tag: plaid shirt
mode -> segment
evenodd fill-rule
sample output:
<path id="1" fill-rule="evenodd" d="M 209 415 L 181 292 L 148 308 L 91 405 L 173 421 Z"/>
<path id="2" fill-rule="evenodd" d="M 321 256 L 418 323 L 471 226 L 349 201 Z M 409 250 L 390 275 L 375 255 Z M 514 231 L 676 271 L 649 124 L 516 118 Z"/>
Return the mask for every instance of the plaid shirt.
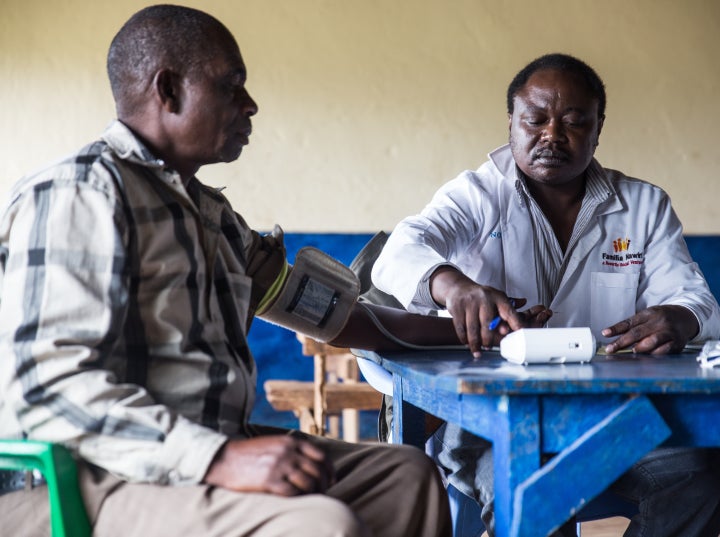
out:
<path id="1" fill-rule="evenodd" d="M 75 449 L 82 458 L 130 481 L 169 484 L 196 483 L 202 479 L 215 453 L 229 436 L 247 436 L 246 424 L 254 403 L 256 371 L 245 336 L 258 304 L 282 272 L 286 262 L 281 232 L 263 238 L 250 229 L 222 195 L 193 178 L 185 187 L 178 174 L 153 157 L 127 127 L 115 120 L 99 140 L 64 161 L 18 182 L 0 219 L 0 393 L 0 438 L 25 437 L 65 443 Z"/>

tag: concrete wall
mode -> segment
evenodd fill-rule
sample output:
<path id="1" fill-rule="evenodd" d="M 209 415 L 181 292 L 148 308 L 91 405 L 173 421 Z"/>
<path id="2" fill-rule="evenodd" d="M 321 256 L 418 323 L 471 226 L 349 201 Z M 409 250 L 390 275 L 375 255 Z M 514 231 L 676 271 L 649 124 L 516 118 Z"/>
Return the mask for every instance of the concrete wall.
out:
<path id="1" fill-rule="evenodd" d="M 249 70 L 248 87 L 260 106 L 251 143 L 238 163 L 210 167 L 200 175 L 213 185 L 227 185 L 230 198 L 253 226 L 267 230 L 277 221 L 288 231 L 363 232 L 392 228 L 401 217 L 420 210 L 438 186 L 465 169 L 479 166 L 488 152 L 508 139 L 504 95 L 509 80 L 527 61 L 552 50 L 572 53 L 591 63 L 607 82 L 609 104 L 598 156 L 604 164 L 655 182 L 669 191 L 688 233 L 709 234 L 720 232 L 720 158 L 715 131 L 720 119 L 720 3 L 716 0 L 549 0 L 541 3 L 517 0 L 210 0 L 186 2 L 219 16 L 237 37 Z M 130 14 L 148 3 L 131 0 L 0 0 L 0 196 L 23 174 L 94 139 L 113 116 L 113 106 L 104 71 L 105 52 L 113 35 Z"/>

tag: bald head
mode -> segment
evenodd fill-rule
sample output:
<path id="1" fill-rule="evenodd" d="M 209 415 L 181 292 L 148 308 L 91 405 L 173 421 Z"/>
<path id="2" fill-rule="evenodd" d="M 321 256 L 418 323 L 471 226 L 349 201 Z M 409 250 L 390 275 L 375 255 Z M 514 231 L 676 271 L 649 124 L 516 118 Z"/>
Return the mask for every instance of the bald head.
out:
<path id="1" fill-rule="evenodd" d="M 112 91 L 116 104 L 118 117 L 123 118 L 137 113 L 142 109 L 154 76 L 161 69 L 166 69 L 191 78 L 203 63 L 214 55 L 220 46 L 237 46 L 229 30 L 217 19 L 199 10 L 175 5 L 155 5 L 144 9 L 133 15 L 118 32 L 111 43 L 107 60 L 107 69 Z"/>

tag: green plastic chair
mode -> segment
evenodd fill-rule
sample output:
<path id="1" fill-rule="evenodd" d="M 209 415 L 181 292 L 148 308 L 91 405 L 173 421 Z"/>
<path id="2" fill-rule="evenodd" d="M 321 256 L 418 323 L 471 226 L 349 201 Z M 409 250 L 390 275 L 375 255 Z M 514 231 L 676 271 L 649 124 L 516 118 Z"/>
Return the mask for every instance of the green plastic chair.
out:
<path id="1" fill-rule="evenodd" d="M 37 470 L 41 472 L 47 483 L 50 506 L 52 537 L 91 537 L 91 530 L 78 484 L 76 463 L 66 448 L 58 444 L 37 441 L 15 440 L 0 440 L 0 468 L 14 470 Z"/>

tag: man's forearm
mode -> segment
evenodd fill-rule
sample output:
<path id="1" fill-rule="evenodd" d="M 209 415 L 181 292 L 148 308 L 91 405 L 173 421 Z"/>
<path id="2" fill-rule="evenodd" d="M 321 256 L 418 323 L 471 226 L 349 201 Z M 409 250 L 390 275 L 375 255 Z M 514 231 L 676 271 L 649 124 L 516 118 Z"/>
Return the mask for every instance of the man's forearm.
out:
<path id="1" fill-rule="evenodd" d="M 383 333 L 383 328 L 399 340 L 416 345 L 440 345 L 445 344 L 460 345 L 450 318 L 415 314 L 399 309 L 365 303 L 359 303 L 355 307 L 347 324 L 340 335 L 329 343 L 336 346 L 360 348 L 370 350 L 388 350 L 404 348 L 401 344 Z"/>

